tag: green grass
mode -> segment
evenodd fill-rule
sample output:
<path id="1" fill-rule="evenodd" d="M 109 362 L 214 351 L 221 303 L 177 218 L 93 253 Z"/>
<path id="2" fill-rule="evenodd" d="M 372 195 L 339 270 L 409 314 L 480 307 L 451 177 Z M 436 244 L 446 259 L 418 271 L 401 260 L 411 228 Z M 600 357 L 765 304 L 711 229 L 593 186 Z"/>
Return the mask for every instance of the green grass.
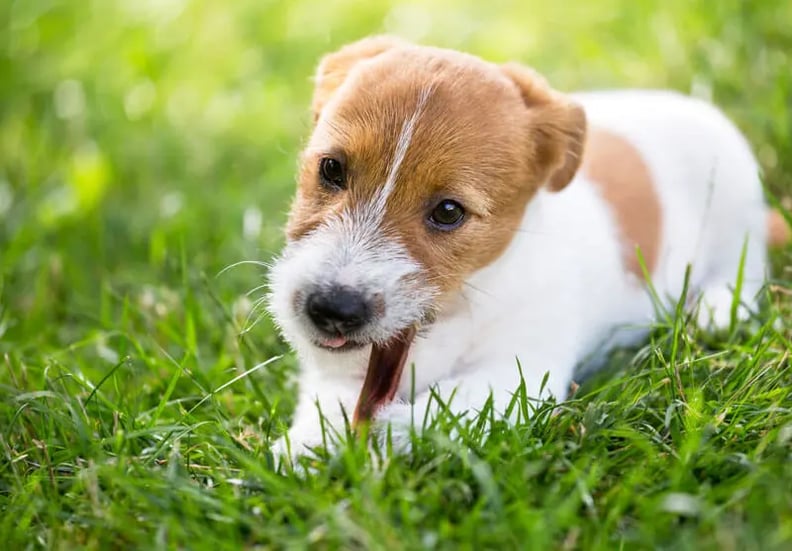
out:
<path id="1" fill-rule="evenodd" d="M 485 415 L 468 426 L 445 417 L 414 442 L 414 453 L 377 465 L 358 442 L 313 467 L 305 478 L 273 468 L 268 443 L 285 429 L 294 405 L 294 360 L 257 303 L 266 270 L 247 264 L 217 274 L 239 260 L 267 260 L 279 249 L 299 145 L 309 132 L 310 75 L 320 54 L 351 39 L 384 30 L 500 60 L 516 59 L 534 65 L 562 89 L 613 86 L 666 86 L 710 96 L 729 113 L 755 144 L 768 188 L 787 208 L 792 186 L 792 8 L 787 0 L 536 2 L 376 2 L 240 1 L 5 0 L 0 3 L 0 541 L 6 549 L 305 547 L 333 548 L 792 549 L 792 293 L 791 248 L 776 253 L 766 310 L 759 319 L 720 335 L 701 334 L 682 318 L 665 321 L 641 350 L 615 353 L 606 372 L 557 409 L 545 403 L 528 422 L 511 427 Z"/>

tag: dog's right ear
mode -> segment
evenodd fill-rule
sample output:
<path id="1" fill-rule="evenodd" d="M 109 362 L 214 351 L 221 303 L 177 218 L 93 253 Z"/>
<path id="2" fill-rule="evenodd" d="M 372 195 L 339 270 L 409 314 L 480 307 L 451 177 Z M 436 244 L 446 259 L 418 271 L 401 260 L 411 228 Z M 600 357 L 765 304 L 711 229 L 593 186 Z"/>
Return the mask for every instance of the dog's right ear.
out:
<path id="1" fill-rule="evenodd" d="M 339 50 L 323 57 L 319 64 L 315 78 L 315 86 L 312 104 L 313 118 L 315 122 L 328 101 L 345 80 L 351 69 L 360 61 L 372 58 L 394 47 L 407 44 L 405 41 L 391 36 L 382 35 L 365 38 L 344 46 Z"/>

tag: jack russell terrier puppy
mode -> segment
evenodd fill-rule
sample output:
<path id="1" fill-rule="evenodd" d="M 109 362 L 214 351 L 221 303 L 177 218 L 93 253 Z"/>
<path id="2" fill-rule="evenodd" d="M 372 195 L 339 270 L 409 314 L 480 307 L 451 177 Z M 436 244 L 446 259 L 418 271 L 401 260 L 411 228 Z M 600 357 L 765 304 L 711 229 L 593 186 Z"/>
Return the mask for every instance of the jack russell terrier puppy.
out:
<path id="1" fill-rule="evenodd" d="M 402 431 L 437 406 L 431 394 L 438 392 L 456 413 L 474 415 L 492 395 L 496 411 L 503 411 L 523 378 L 530 397 L 539 398 L 543 376 L 549 374 L 543 393 L 563 399 L 576 366 L 593 351 L 634 342 L 646 334 L 657 312 L 646 281 L 669 306 L 681 298 L 687 265 L 691 265 L 690 287 L 700 299 L 699 320 L 703 325 L 729 326 L 734 285 L 744 253 L 740 317 L 753 310 L 766 274 L 766 246 L 789 238 L 784 220 L 765 205 L 756 159 L 742 134 L 713 105 L 668 91 L 617 91 L 565 95 L 554 90 L 534 71 L 516 64 L 497 65 L 460 52 L 414 45 L 391 37 L 373 37 L 348 45 L 324 58 L 319 65 L 313 102 L 314 130 L 302 156 L 298 188 L 287 226 L 287 245 L 271 271 L 270 311 L 300 361 L 299 402 L 288 436 L 275 444 L 275 453 L 296 456 L 323 442 L 323 424 L 343 434 L 345 416 Z"/>

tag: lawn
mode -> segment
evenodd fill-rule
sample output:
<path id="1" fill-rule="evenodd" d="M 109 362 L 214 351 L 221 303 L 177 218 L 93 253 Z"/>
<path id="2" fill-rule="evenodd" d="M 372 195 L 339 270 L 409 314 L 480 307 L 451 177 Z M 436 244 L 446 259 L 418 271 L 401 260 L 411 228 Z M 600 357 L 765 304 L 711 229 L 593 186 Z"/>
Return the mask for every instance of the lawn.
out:
<path id="1" fill-rule="evenodd" d="M 788 0 L 543 1 L 310 2 L 306 0 L 0 0 L 0 541 L 5 549 L 371 548 L 670 549 L 792 549 L 792 247 L 776 252 L 764 310 L 750 322 L 718 335 L 702 333 L 681 314 L 663 319 L 643 348 L 615 353 L 606 371 L 561 405 L 540 404 L 530 421 L 512 427 L 486 415 L 467 425 L 446 417 L 413 442 L 413 454 L 373 461 L 359 442 L 297 474 L 274 468 L 268 444 L 286 428 L 294 405 L 294 357 L 279 338 L 260 301 L 266 276 L 265 262 L 278 251 L 300 144 L 310 132 L 310 76 L 321 53 L 366 34 L 385 31 L 426 42 L 470 51 L 496 61 L 519 60 L 537 67 L 560 89 L 632 86 L 670 87 L 711 98 L 723 107 L 749 137 L 762 164 L 768 193 L 789 207 L 792 185 L 792 6 Z M 515 407 L 535 407 L 518 396 Z"/>

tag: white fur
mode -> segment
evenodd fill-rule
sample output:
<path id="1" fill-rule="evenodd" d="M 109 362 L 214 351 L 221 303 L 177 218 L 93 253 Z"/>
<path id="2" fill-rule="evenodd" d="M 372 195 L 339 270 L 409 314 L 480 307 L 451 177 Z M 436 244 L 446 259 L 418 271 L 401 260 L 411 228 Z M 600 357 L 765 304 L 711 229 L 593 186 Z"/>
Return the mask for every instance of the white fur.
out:
<path id="1" fill-rule="evenodd" d="M 415 110 L 409 119 L 403 123 L 401 131 L 397 140 L 393 158 L 385 183 L 376 197 L 373 207 L 373 212 L 379 219 L 385 215 L 387 201 L 394 189 L 400 168 L 413 137 L 415 127 L 421 116 L 425 107 L 427 100 L 431 92 L 431 88 L 424 88 L 421 92 Z"/>
<path id="2" fill-rule="evenodd" d="M 558 193 L 540 192 L 527 207 L 522 226 L 503 255 L 488 267 L 474 274 L 457 298 L 413 345 L 407 364 L 414 364 L 415 381 L 406 368 L 396 401 L 379 411 L 378 421 L 392 423 L 396 429 L 408 426 L 413 414 L 420 420 L 430 405 L 431 388 L 435 386 L 455 411 L 475 413 L 492 393 L 497 410 L 503 410 L 520 381 L 516 360 L 520 361 L 529 396 L 538 397 L 543 374 L 550 373 L 546 392 L 563 400 L 576 365 L 598 349 L 639 339 L 654 320 L 656 310 L 644 285 L 622 268 L 622 252 L 613 215 L 595 187 L 580 173 L 566 189 Z M 692 264 L 691 287 L 703 297 L 702 323 L 728 324 L 732 299 L 730 287 L 735 282 L 744 242 L 748 244 L 741 301 L 752 308 L 765 275 L 766 215 L 757 165 L 745 139 L 729 121 L 711 105 L 670 92 L 623 91 L 580 94 L 575 98 L 584 106 L 590 124 L 623 136 L 640 151 L 657 188 L 662 210 L 662 239 L 652 284 L 668 307 L 676 302 L 682 291 L 686 265 Z M 274 310 L 286 336 L 298 350 L 302 367 L 299 404 L 289 436 L 293 455 L 322 442 L 316 402 L 332 425 L 343 432 L 342 407 L 351 415 L 360 390 L 369 350 L 335 355 L 313 346 L 302 336 L 306 330 L 287 303 L 298 278 L 324 277 L 327 265 L 343 271 L 338 254 L 357 266 L 350 276 L 350 282 L 376 281 L 391 293 L 389 307 L 402 303 L 413 312 L 420 300 L 430 300 L 429 293 L 416 302 L 396 281 L 379 272 L 387 269 L 410 270 L 411 261 L 396 243 L 373 249 L 381 236 L 350 238 L 344 225 L 332 223 L 286 253 L 288 268 L 275 267 Z M 356 245 L 338 245 L 347 239 Z"/>
<path id="3" fill-rule="evenodd" d="M 311 344 L 318 339 L 301 306 L 310 292 L 324 286 L 338 285 L 356 289 L 366 297 L 379 296 L 388 306 L 378 323 L 365 328 L 362 340 L 383 342 L 414 321 L 428 308 L 435 293 L 434 288 L 421 279 L 418 265 L 409 255 L 403 245 L 383 235 L 370 208 L 360 212 L 346 212 L 327 221 L 303 239 L 289 244 L 274 266 L 270 275 L 271 285 L 270 308 L 284 335 L 304 358 L 306 370 L 319 364 L 322 371 L 349 372 L 350 357 L 358 354 L 340 354 L 323 350 Z M 358 377 L 365 364 L 354 372 Z"/>

